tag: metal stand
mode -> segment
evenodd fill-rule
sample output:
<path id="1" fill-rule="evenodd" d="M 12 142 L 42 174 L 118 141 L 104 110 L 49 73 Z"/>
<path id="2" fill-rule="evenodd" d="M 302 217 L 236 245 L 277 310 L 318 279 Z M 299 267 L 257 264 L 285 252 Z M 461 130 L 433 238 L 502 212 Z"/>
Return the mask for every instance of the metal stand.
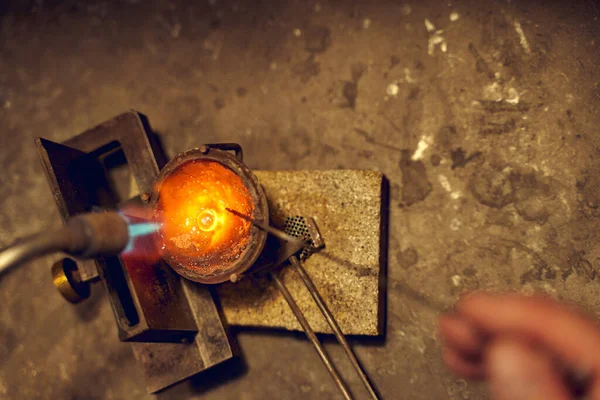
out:
<path id="1" fill-rule="evenodd" d="M 234 356 L 217 308 L 207 287 L 184 281 L 164 262 L 153 262 L 117 257 L 109 257 L 77 262 L 78 279 L 84 283 L 100 278 L 108 292 L 121 340 L 132 342 L 134 353 L 145 374 L 148 392 L 156 392 Z M 121 153 L 142 195 L 142 201 L 147 201 L 153 184 L 165 159 L 152 135 L 144 116 L 131 110 L 60 144 L 39 137 L 36 142 L 41 159 L 56 202 L 63 219 L 98 208 L 108 209 L 115 208 L 120 201 L 107 174 L 107 160 L 117 153 Z"/>
<path id="2" fill-rule="evenodd" d="M 287 260 L 296 271 L 326 320 L 367 390 L 371 399 L 378 400 L 377 394 L 360 363 L 346 339 L 336 320 L 305 269 L 296 255 L 300 252 L 302 257 L 306 257 L 325 246 L 315 222 L 311 219 L 306 219 L 302 217 L 287 218 L 284 231 L 271 227 L 233 210 L 228 210 L 236 215 L 252 223 L 280 240 L 281 246 L 276 261 L 268 265 L 270 278 L 281 293 L 315 349 L 345 399 L 352 399 L 352 395 L 313 330 L 275 269 Z M 258 268 L 254 273 L 265 270 L 262 266 Z"/>

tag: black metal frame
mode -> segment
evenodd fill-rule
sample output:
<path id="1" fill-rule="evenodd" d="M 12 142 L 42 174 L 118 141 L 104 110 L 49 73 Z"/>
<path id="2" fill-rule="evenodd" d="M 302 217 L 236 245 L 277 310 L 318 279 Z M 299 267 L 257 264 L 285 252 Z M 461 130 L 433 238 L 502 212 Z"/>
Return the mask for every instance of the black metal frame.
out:
<path id="1" fill-rule="evenodd" d="M 133 342 L 134 352 L 146 375 L 148 391 L 155 392 L 230 358 L 233 354 L 225 328 L 208 288 L 183 280 L 162 261 L 149 264 L 139 261 L 114 257 L 78 262 L 78 268 L 82 282 L 100 278 L 107 289 L 119 331 L 120 340 Z M 116 208 L 118 201 L 101 160 L 113 151 L 122 150 L 143 199 L 148 199 L 154 182 L 165 159 L 153 137 L 145 116 L 131 110 L 60 144 L 41 138 L 36 139 L 37 148 L 57 205 L 64 221 L 74 215 L 98 208 Z"/>

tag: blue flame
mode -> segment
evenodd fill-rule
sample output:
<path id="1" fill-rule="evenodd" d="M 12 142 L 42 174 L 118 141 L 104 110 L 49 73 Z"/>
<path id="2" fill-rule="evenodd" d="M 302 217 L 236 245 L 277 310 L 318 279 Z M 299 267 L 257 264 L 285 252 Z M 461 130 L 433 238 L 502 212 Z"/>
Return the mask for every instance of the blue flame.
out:
<path id="1" fill-rule="evenodd" d="M 133 249 L 134 243 L 136 238 L 156 233 L 159 229 L 160 225 L 156 223 L 150 222 L 146 222 L 132 223 L 130 220 L 128 228 L 129 237 L 129 241 L 124 251 L 125 253 L 129 252 Z"/>
<path id="2" fill-rule="evenodd" d="M 159 228 L 159 224 L 150 222 L 142 222 L 144 223 L 130 224 L 128 232 L 129 232 L 130 238 L 134 238 L 140 236 L 142 236 L 157 232 Z"/>

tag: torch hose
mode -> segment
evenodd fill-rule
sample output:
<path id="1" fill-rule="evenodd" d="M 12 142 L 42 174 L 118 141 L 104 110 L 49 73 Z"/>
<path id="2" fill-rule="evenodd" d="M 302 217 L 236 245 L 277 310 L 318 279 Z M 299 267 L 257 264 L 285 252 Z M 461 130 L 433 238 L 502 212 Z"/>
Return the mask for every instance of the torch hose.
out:
<path id="1" fill-rule="evenodd" d="M 0 275 L 14 267 L 36 258 L 56 252 L 63 252 L 79 258 L 90 258 L 101 256 L 117 255 L 126 248 L 129 241 L 129 226 L 125 218 L 116 212 L 82 214 L 73 217 L 61 228 L 36 234 L 26 238 L 0 251 Z"/>

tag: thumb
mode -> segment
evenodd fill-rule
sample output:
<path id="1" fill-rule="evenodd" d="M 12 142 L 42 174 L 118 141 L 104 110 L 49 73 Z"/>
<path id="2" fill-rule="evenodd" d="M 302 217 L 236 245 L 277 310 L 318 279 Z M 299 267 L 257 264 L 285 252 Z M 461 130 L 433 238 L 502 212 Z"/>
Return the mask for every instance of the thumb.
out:
<path id="1" fill-rule="evenodd" d="M 485 354 L 485 362 L 491 395 L 494 400 L 567 400 L 571 398 L 558 373 L 554 370 L 552 362 L 549 356 L 518 339 L 512 338 L 499 338 L 490 344 Z"/>

